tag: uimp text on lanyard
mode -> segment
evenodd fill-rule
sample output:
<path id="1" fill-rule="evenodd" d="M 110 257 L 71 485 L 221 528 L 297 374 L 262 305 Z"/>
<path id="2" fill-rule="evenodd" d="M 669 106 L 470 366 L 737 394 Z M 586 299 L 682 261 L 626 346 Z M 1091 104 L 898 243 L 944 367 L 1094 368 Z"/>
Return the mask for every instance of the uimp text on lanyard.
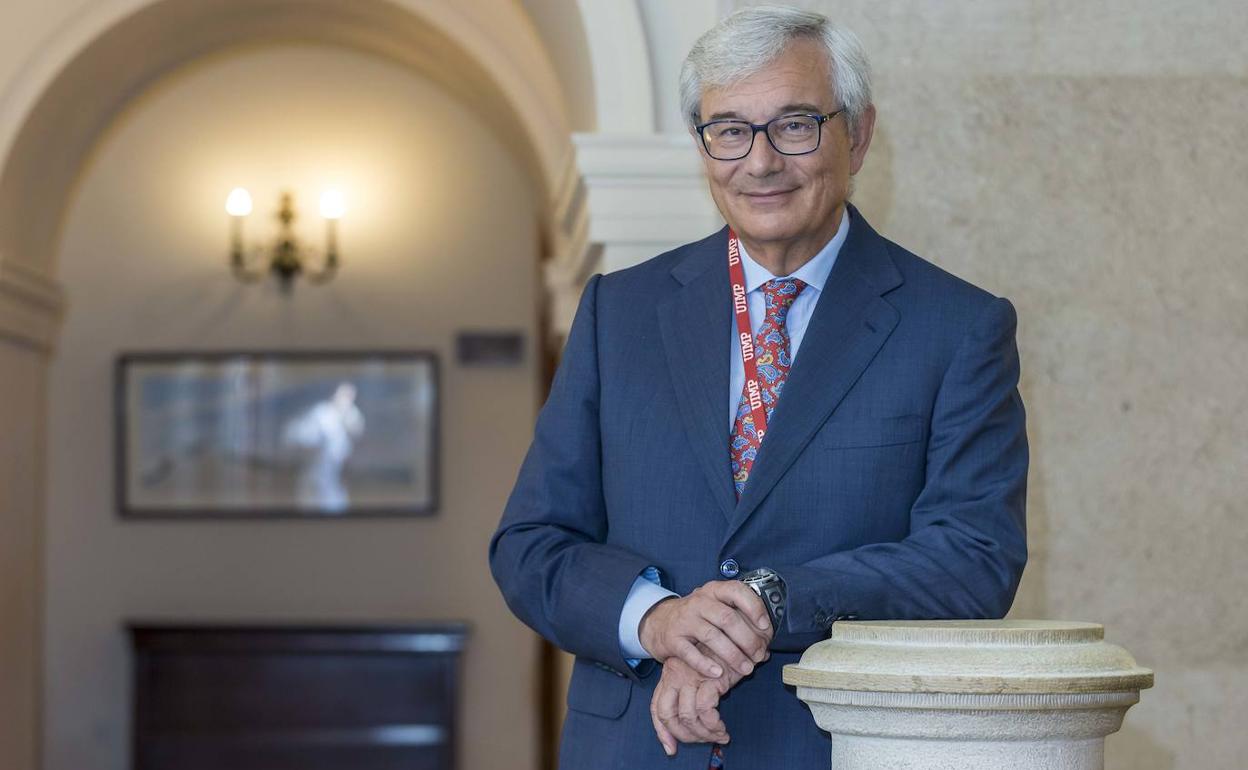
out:
<path id="1" fill-rule="evenodd" d="M 745 395 L 748 399 L 756 434 L 755 450 L 763 439 L 767 428 L 767 417 L 762 398 L 747 299 L 744 271 L 741 261 L 740 242 L 734 230 L 729 228 L 727 253 L 733 306 L 745 375 Z"/>

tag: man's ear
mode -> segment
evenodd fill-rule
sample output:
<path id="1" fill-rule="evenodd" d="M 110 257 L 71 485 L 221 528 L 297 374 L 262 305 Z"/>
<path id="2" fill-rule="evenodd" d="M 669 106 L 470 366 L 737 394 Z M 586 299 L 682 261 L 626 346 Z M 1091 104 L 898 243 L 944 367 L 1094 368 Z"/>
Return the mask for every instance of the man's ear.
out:
<path id="1" fill-rule="evenodd" d="M 850 137 L 850 175 L 856 175 L 863 164 L 872 139 L 876 116 L 876 109 L 873 104 L 867 106 L 862 115 L 856 123 L 855 127 Z"/>

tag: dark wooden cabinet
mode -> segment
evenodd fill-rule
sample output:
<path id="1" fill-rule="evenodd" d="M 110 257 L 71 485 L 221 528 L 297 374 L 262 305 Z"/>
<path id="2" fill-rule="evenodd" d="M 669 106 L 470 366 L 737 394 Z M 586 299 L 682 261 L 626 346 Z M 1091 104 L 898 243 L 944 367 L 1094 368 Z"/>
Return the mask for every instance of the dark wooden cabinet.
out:
<path id="1" fill-rule="evenodd" d="M 463 623 L 381 626 L 254 626 L 130 623 L 129 627 L 134 651 L 133 768 L 143 770 L 453 770 L 459 658 L 468 631 Z"/>

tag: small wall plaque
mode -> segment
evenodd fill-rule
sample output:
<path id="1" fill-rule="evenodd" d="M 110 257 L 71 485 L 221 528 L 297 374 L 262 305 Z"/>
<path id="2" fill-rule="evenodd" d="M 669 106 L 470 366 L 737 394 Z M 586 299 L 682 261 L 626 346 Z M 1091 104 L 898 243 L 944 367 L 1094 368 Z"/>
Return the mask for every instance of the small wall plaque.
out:
<path id="1" fill-rule="evenodd" d="M 524 336 L 522 332 L 462 332 L 458 334 L 456 342 L 457 359 L 460 364 L 466 366 L 516 366 L 522 364 L 524 357 Z"/>

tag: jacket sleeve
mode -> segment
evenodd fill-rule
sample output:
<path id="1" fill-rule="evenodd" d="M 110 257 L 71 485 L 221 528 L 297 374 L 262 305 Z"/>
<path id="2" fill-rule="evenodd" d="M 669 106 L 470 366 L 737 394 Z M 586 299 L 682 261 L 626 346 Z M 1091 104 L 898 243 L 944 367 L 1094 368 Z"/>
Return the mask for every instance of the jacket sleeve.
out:
<path id="1" fill-rule="evenodd" d="M 974 321 L 951 360 L 935 398 L 926 461 L 926 481 L 910 512 L 910 535 L 900 542 L 872 544 L 798 564 L 773 566 L 785 580 L 788 590 L 788 624 L 773 640 L 773 649 L 796 652 L 825 637 L 832 622 L 839 619 L 920 619 L 1001 618 L 1010 608 L 1026 561 L 1025 500 L 1028 459 L 1024 410 L 1018 391 L 1019 363 L 1015 337 L 1017 318 L 1010 302 L 995 298 Z"/>
<path id="2" fill-rule="evenodd" d="M 600 399 L 596 304 L 600 276 L 593 276 L 586 286 L 547 402 L 539 414 L 534 437 L 489 549 L 491 571 L 509 607 L 521 620 L 558 647 L 630 677 L 638 676 L 623 658 L 618 633 L 620 615 L 633 582 L 649 564 L 642 556 L 607 543 L 608 521 L 602 486 L 600 430 Z"/>

